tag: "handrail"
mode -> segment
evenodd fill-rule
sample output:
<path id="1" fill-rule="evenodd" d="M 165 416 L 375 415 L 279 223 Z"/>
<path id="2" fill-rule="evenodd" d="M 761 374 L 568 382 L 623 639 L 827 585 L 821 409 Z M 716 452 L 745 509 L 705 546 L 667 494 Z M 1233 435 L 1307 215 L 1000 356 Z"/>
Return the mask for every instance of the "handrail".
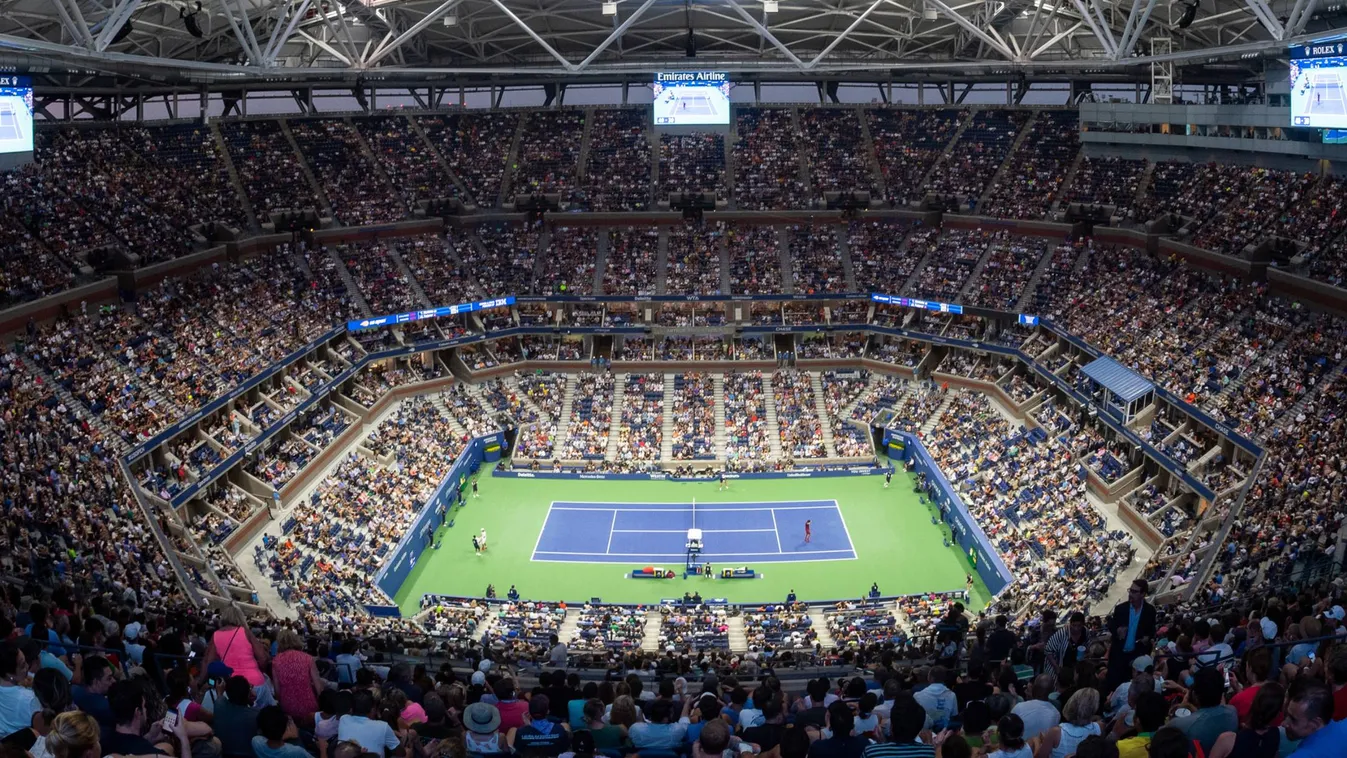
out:
<path id="1" fill-rule="evenodd" d="M 1204 558 L 1199 570 L 1184 593 L 1186 601 L 1191 602 L 1196 592 L 1205 585 L 1212 572 L 1235 522 L 1242 514 L 1248 494 L 1261 472 L 1268 454 L 1264 452 L 1256 461 L 1234 502 L 1231 506 L 1212 543 L 1209 555 Z M 1175 568 L 1172 564 L 1166 578 L 1171 578 Z M 1195 526 L 1193 531 L 1194 535 L 1199 527 Z"/>
<path id="2" fill-rule="evenodd" d="M 157 518 L 154 517 L 125 459 L 116 463 L 140 510 L 142 517 L 146 520 L 161 549 L 186 593 L 196 606 L 202 606 L 207 603 L 200 590 L 191 580 L 175 553 L 174 549 L 162 529 Z"/>

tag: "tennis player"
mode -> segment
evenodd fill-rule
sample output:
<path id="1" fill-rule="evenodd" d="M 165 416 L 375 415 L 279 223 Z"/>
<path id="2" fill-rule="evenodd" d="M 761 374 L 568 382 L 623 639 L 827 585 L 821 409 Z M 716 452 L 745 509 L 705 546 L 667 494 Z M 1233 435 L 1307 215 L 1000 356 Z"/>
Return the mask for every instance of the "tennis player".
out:
<path id="1" fill-rule="evenodd" d="M 475 498 L 479 498 L 478 485 L 478 480 L 473 478 L 472 483 L 472 496 Z"/>
<path id="2" fill-rule="evenodd" d="M 889 488 L 892 478 L 893 473 L 891 469 L 885 473 L 885 477 L 884 488 Z"/>
<path id="3" fill-rule="evenodd" d="M 727 481 L 724 472 L 720 471 L 718 474 L 718 478 L 719 484 L 718 491 L 725 491 L 728 487 Z"/>
<path id="4" fill-rule="evenodd" d="M 483 552 L 487 550 L 487 533 L 484 527 L 480 529 L 479 540 L 480 548 Z"/>
<path id="5" fill-rule="evenodd" d="M 806 520 L 804 527 L 804 543 L 811 543 L 812 537 L 812 520 Z"/>

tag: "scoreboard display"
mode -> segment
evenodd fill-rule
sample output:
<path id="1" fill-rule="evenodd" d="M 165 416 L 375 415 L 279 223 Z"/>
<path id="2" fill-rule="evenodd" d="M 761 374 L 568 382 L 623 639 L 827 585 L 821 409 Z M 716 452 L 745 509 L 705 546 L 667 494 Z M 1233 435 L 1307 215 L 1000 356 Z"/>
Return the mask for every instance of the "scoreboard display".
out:
<path id="1" fill-rule="evenodd" d="M 1301 45 L 1290 48 L 1290 74 L 1291 126 L 1332 129 L 1347 129 L 1347 43 L 1336 41 L 1326 43 Z"/>
<path id="2" fill-rule="evenodd" d="M 0 75 L 0 154 L 17 153 L 31 153 L 34 148 L 33 113 L 33 91 L 28 77 L 9 75 Z"/>
<path id="3" fill-rule="evenodd" d="M 669 72 L 656 74 L 653 85 L 654 103 L 654 125 L 659 126 L 710 125 L 728 126 L 730 117 L 729 74 L 724 72 Z"/>

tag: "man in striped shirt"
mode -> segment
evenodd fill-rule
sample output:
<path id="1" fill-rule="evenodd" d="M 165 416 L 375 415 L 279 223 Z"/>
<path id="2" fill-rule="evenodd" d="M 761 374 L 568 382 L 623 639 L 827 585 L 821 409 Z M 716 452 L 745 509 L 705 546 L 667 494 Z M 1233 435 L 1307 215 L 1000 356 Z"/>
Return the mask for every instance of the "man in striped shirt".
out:
<path id="1" fill-rule="evenodd" d="M 901 692 L 894 701 L 890 713 L 890 728 L 892 741 L 872 744 L 865 748 L 862 754 L 863 758 L 935 758 L 935 749 L 933 745 L 924 744 L 918 740 L 918 736 L 925 726 L 927 716 L 924 707 L 917 702 L 910 692 Z"/>
<path id="2" fill-rule="evenodd" d="M 1071 614 L 1067 625 L 1058 631 L 1049 639 L 1045 648 L 1044 673 L 1055 674 L 1062 668 L 1072 668 L 1079 661 L 1084 659 L 1089 642 L 1084 613 L 1077 610 Z"/>

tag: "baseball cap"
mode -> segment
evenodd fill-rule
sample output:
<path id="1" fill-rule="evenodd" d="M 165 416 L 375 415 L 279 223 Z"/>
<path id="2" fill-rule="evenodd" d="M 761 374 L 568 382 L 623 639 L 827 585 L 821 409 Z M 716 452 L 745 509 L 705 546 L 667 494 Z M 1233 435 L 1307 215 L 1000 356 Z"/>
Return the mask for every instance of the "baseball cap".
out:
<path id="1" fill-rule="evenodd" d="M 1277 624 L 1267 617 L 1263 617 L 1259 622 L 1261 631 L 1264 639 L 1271 640 L 1276 638 L 1278 631 Z"/>
<path id="2" fill-rule="evenodd" d="M 478 666 L 478 671 L 484 673 L 489 671 L 492 667 L 492 661 L 487 659 L 483 659 Z"/>
<path id="3" fill-rule="evenodd" d="M 485 685 L 486 681 L 485 674 L 481 671 L 477 671 L 472 673 L 471 680 L 470 679 L 472 685 Z"/>
<path id="4" fill-rule="evenodd" d="M 1143 655 L 1135 658 L 1132 664 L 1135 671 L 1140 672 L 1144 672 L 1154 667 L 1154 662 L 1152 656 Z"/>
<path id="5" fill-rule="evenodd" d="M 1338 621 L 1343 621 L 1347 614 L 1342 606 L 1338 605 L 1334 605 L 1322 614 L 1326 618 Z"/>

